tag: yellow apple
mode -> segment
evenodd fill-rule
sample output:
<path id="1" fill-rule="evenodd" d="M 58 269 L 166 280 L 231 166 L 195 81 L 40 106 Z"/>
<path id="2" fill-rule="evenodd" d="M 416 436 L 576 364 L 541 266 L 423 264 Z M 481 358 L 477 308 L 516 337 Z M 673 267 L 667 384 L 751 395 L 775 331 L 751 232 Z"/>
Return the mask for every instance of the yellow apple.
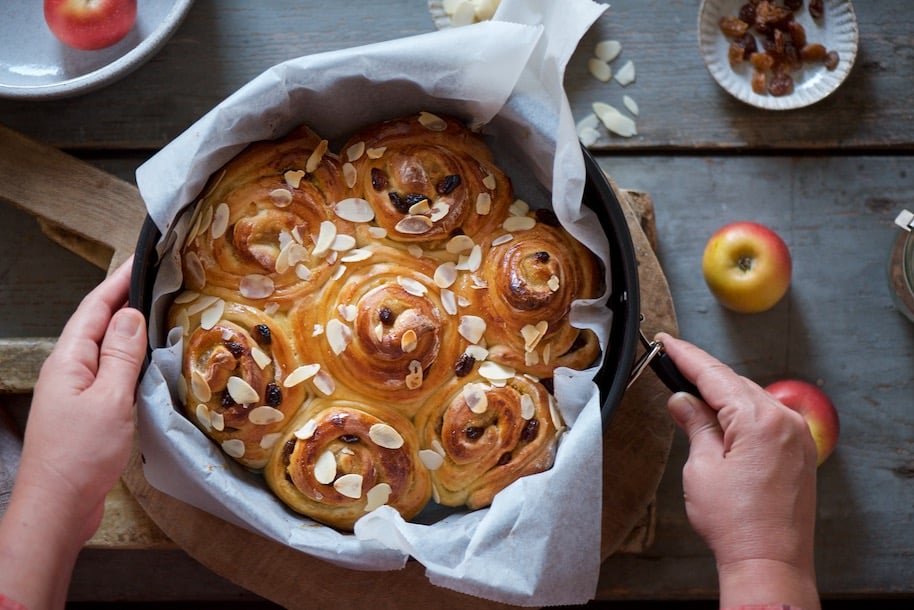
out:
<path id="1" fill-rule="evenodd" d="M 838 412 L 829 398 L 819 387 L 804 381 L 790 379 L 774 382 L 764 389 L 785 405 L 803 415 L 808 425 L 817 448 L 817 464 L 821 465 L 829 456 L 837 445 L 840 429 Z"/>
<path id="2" fill-rule="evenodd" d="M 717 230 L 708 241 L 702 259 L 702 269 L 705 280 L 711 292 L 722 305 L 735 311 L 747 313 L 761 312 L 770 309 L 786 294 L 791 280 L 792 262 L 788 247 L 779 235 L 764 225 L 754 222 L 742 221 L 728 224 Z"/>

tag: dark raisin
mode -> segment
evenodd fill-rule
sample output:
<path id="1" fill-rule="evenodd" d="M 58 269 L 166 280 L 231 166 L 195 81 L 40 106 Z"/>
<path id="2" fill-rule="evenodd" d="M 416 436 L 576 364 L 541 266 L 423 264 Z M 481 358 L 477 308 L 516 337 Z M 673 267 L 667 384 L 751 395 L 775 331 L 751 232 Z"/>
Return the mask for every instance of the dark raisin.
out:
<path id="1" fill-rule="evenodd" d="M 271 331 L 269 327 L 265 324 L 259 324 L 254 327 L 254 330 L 258 338 L 258 342 L 266 344 L 270 344 L 272 339 L 271 335 Z"/>
<path id="2" fill-rule="evenodd" d="M 798 48 L 803 48 L 807 43 L 807 38 L 805 28 L 798 22 L 791 22 L 788 26 L 788 32 L 793 43 Z"/>
<path id="3" fill-rule="evenodd" d="M 243 345 L 237 342 L 231 341 L 225 343 L 226 347 L 235 358 L 242 356 L 246 351 Z"/>
<path id="4" fill-rule="evenodd" d="M 377 191 L 384 190 L 387 186 L 387 178 L 384 172 L 378 168 L 371 168 L 371 183 L 373 188 Z"/>
<path id="5" fill-rule="evenodd" d="M 351 434 L 344 434 L 339 437 L 340 440 L 345 443 L 350 443 L 348 444 L 359 442 L 360 439 L 359 436 Z"/>
<path id="6" fill-rule="evenodd" d="M 720 28 L 724 35 L 730 38 L 737 38 L 745 34 L 748 28 L 748 24 L 737 17 L 725 16 L 720 19 L 719 24 Z"/>
<path id="7" fill-rule="evenodd" d="M 527 422 L 521 433 L 521 441 L 529 443 L 535 439 L 537 435 L 539 426 L 539 421 L 534 418 Z"/>
<path id="8" fill-rule="evenodd" d="M 282 389 L 275 383 L 269 383 L 266 387 L 265 397 L 267 405 L 273 407 L 280 405 L 282 401 Z"/>
<path id="9" fill-rule="evenodd" d="M 381 307 L 378 312 L 379 319 L 383 324 L 388 326 L 394 322 L 396 315 L 388 308 L 386 307 Z"/>
<path id="10" fill-rule="evenodd" d="M 426 196 L 419 193 L 411 193 L 406 195 L 405 202 L 407 204 L 408 208 L 423 201 L 428 199 Z"/>
<path id="11" fill-rule="evenodd" d="M 784 3 L 787 8 L 793 11 L 795 11 L 801 8 L 804 0 L 784 0 Z"/>
<path id="12" fill-rule="evenodd" d="M 774 96 L 783 96 L 792 92 L 793 88 L 793 80 L 789 73 L 783 72 L 775 72 L 769 81 L 768 86 L 769 93 Z"/>
<path id="13" fill-rule="evenodd" d="M 827 69 L 831 71 L 837 68 L 840 62 L 839 54 L 833 50 L 832 51 L 828 51 L 825 57 L 824 64 Z"/>
<path id="14" fill-rule="evenodd" d="M 554 378 L 545 378 L 540 380 L 540 384 L 551 394 L 554 395 Z"/>
<path id="15" fill-rule="evenodd" d="M 283 447 L 281 455 L 283 464 L 288 466 L 290 462 L 290 458 L 295 448 L 296 442 L 296 438 L 287 440 Z"/>
<path id="16" fill-rule="evenodd" d="M 552 227 L 556 227 L 560 226 L 560 221 L 553 210 L 545 208 L 539 208 L 534 211 L 536 221 Z"/>
<path id="17" fill-rule="evenodd" d="M 507 464 L 511 461 L 512 457 L 510 452 L 506 452 L 500 456 L 497 462 L 497 466 L 503 466 Z"/>
<path id="18" fill-rule="evenodd" d="M 751 27 L 755 23 L 756 17 L 756 5 L 751 3 L 745 3 L 740 9 L 738 16 L 740 20 L 746 23 Z"/>
<path id="19" fill-rule="evenodd" d="M 453 175 L 448 175 L 436 185 L 436 192 L 443 195 L 450 194 L 455 188 L 461 184 L 461 177 L 455 174 Z"/>
<path id="20" fill-rule="evenodd" d="M 742 59 L 746 60 L 750 59 L 751 55 L 759 50 L 757 44 L 755 37 L 751 34 L 747 33 L 732 43 L 734 45 L 741 49 L 742 49 Z"/>
<path id="21" fill-rule="evenodd" d="M 475 358 L 467 353 L 463 353 L 458 359 L 455 365 L 455 375 L 458 377 L 463 377 L 470 373 L 475 363 Z"/>
<path id="22" fill-rule="evenodd" d="M 481 427 L 469 427 L 464 430 L 466 437 L 470 440 L 478 440 L 483 434 L 484 429 Z"/>
<path id="23" fill-rule="evenodd" d="M 235 402 L 227 391 L 223 393 L 221 401 L 221 406 L 226 409 L 228 409 L 236 405 Z"/>
<path id="24" fill-rule="evenodd" d="M 815 19 L 821 19 L 824 14 L 824 4 L 823 0 L 810 0 L 808 8 L 810 15 Z"/>
<path id="25" fill-rule="evenodd" d="M 544 251 L 539 251 L 534 254 L 534 259 L 539 263 L 545 264 L 550 260 L 550 256 L 548 252 Z"/>
<path id="26" fill-rule="evenodd" d="M 403 214 L 407 214 L 409 210 L 410 206 L 398 193 L 394 192 L 389 192 L 388 195 L 392 205 L 398 211 Z"/>

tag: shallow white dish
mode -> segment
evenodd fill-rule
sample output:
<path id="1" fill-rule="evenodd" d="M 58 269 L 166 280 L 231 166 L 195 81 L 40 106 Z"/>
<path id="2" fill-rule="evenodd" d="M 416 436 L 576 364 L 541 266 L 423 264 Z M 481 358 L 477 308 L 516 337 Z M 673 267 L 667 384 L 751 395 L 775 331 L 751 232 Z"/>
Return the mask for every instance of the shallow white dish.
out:
<path id="1" fill-rule="evenodd" d="M 0 97 L 27 99 L 50 99 L 66 97 L 89 92 L 128 74 L 154 55 L 163 46 L 178 27 L 192 5 L 192 0 L 160 0 L 139 2 L 136 23 L 133 29 L 123 40 L 108 48 L 96 51 L 82 51 L 68 47 L 56 39 L 44 22 L 43 3 L 37 0 L 8 0 L 4 4 L 3 15 L 0 24 Z"/>
<path id="2" fill-rule="evenodd" d="M 855 12 L 850 0 L 824 0 L 825 14 L 817 23 L 808 13 L 808 0 L 804 0 L 802 8 L 795 12 L 795 20 L 805 27 L 808 43 L 822 43 L 828 51 L 835 50 L 839 56 L 839 65 L 831 72 L 820 63 L 808 64 L 791 74 L 795 80 L 793 93 L 780 97 L 769 94 L 762 95 L 754 92 L 751 87 L 752 67 L 747 61 L 733 68 L 728 62 L 728 50 L 730 42 L 720 29 L 719 22 L 723 16 L 737 16 L 741 7 L 748 0 L 703 0 L 699 10 L 698 27 L 699 49 L 708 69 L 716 81 L 728 92 L 745 103 L 764 109 L 785 110 L 800 108 L 813 104 L 832 93 L 847 77 L 856 59 L 858 43 L 858 31 Z"/>

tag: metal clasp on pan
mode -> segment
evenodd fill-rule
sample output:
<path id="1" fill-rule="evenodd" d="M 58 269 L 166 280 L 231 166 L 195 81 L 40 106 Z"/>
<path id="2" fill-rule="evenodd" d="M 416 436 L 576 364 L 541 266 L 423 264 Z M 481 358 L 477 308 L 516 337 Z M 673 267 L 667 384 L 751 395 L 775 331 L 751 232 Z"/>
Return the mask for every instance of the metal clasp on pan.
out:
<path id="1" fill-rule="evenodd" d="M 900 228 L 908 232 L 914 231 L 914 213 L 905 209 L 900 212 L 895 219 L 894 223 Z"/>
<path id="2" fill-rule="evenodd" d="M 631 372 L 626 388 L 628 388 L 639 378 L 642 373 L 658 355 L 662 353 L 664 347 L 662 342 L 649 340 L 645 335 L 642 329 L 639 326 L 639 334 L 641 342 L 646 351 L 636 362 Z M 639 317 L 641 322 L 645 319 L 642 313 Z"/>

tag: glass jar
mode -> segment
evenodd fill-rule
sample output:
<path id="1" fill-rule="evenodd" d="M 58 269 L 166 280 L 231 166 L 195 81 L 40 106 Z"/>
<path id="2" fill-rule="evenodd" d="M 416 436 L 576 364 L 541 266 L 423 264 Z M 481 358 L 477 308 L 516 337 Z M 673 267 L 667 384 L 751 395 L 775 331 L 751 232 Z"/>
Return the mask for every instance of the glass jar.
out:
<path id="1" fill-rule="evenodd" d="M 909 320 L 914 321 L 914 213 L 904 209 L 895 219 L 895 223 L 901 230 L 891 250 L 888 269 L 890 289 L 896 306 Z"/>

